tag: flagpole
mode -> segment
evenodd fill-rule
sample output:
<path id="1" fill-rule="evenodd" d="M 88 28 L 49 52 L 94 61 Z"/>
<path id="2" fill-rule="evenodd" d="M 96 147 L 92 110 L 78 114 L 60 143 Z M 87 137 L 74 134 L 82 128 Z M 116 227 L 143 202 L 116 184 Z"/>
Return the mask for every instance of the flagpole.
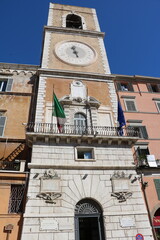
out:
<path id="1" fill-rule="evenodd" d="M 54 102 L 54 85 L 53 83 L 53 87 L 52 98 L 52 105 L 51 118 L 51 125 L 53 129 L 53 116 L 54 104 L 53 106 Z"/>

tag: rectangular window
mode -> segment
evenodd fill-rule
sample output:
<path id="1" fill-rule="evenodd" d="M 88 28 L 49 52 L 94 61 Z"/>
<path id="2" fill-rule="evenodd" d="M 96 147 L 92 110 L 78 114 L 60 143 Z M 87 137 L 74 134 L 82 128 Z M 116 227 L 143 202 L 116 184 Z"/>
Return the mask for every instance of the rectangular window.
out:
<path id="1" fill-rule="evenodd" d="M 7 92 L 11 91 L 13 80 L 14 79 L 0 79 L 0 92 Z"/>
<path id="2" fill-rule="evenodd" d="M 160 179 L 154 179 L 154 181 L 155 187 L 157 192 L 158 200 L 160 200 Z"/>
<path id="3" fill-rule="evenodd" d="M 157 84 L 147 83 L 147 87 L 149 92 L 160 92 L 160 84 Z"/>
<path id="4" fill-rule="evenodd" d="M 125 99 L 125 103 L 126 109 L 127 111 L 131 111 L 136 112 L 137 110 L 136 109 L 135 102 L 136 101 L 132 100 L 127 99 L 126 101 Z"/>
<path id="5" fill-rule="evenodd" d="M 148 165 L 147 162 L 147 155 L 151 154 L 149 152 L 149 151 L 148 147 L 139 146 L 135 151 L 138 162 L 139 167 L 140 166 L 144 166 Z"/>
<path id="6" fill-rule="evenodd" d="M 23 205 L 24 191 L 25 188 L 23 187 L 26 185 L 11 185 L 11 189 L 9 203 L 9 208 L 8 212 L 11 213 L 21 213 L 23 209 Z"/>
<path id="7" fill-rule="evenodd" d="M 132 91 L 133 92 L 134 91 L 132 83 L 126 82 L 118 82 L 116 83 L 117 85 L 117 89 L 120 91 Z"/>
<path id="8" fill-rule="evenodd" d="M 75 149 L 77 151 L 75 153 L 77 161 L 78 160 L 88 160 L 86 159 L 90 160 L 89 159 L 93 160 L 94 158 L 94 149 L 92 148 L 79 148 L 79 147 Z"/>
<path id="9" fill-rule="evenodd" d="M 3 136 L 4 132 L 5 125 L 6 119 L 5 115 L 4 117 L 4 112 L 2 111 L 0 111 L 0 137 Z"/>

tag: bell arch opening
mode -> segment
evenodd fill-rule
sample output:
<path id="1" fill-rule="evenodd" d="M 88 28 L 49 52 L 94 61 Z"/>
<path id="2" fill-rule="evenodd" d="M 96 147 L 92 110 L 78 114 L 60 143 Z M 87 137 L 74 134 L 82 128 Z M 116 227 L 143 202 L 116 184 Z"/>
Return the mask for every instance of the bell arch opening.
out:
<path id="1" fill-rule="evenodd" d="M 91 199 L 83 199 L 76 204 L 75 209 L 75 239 L 78 240 L 104 240 L 104 231 L 103 214 L 102 210 L 99 204 L 95 201 Z"/>
<path id="2" fill-rule="evenodd" d="M 68 16 L 67 14 L 66 21 L 66 27 L 69 28 L 83 29 L 82 22 L 82 21 L 81 17 L 75 14 L 69 14 Z"/>

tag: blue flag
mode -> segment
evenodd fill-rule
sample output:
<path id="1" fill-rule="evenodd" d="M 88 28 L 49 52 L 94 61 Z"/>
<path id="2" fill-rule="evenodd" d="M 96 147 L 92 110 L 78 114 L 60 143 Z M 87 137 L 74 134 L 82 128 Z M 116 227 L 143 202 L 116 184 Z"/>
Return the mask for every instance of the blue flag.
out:
<path id="1" fill-rule="evenodd" d="M 126 125 L 126 120 L 125 122 L 124 114 L 120 103 L 118 100 L 118 119 L 117 119 L 119 123 L 119 127 L 121 128 Z"/>

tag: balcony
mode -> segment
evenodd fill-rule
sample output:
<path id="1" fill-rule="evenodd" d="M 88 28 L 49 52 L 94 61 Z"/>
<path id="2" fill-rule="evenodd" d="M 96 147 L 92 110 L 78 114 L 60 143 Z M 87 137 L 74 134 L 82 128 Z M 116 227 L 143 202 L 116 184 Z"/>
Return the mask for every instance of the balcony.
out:
<path id="1" fill-rule="evenodd" d="M 90 143 L 94 141 L 98 143 L 99 144 L 106 142 L 110 145 L 113 141 L 116 142 L 118 141 L 118 144 L 121 144 L 122 141 L 128 142 L 131 144 L 138 140 L 139 136 L 139 132 L 137 128 L 131 127 L 127 128 L 127 127 L 122 130 L 121 130 L 117 127 L 112 127 L 92 126 L 94 127 L 88 126 L 89 127 L 74 125 L 69 125 L 65 124 L 61 130 L 58 129 L 57 124 L 47 123 L 28 123 L 26 126 L 26 134 L 29 145 L 36 141 L 43 141 L 47 142 L 52 140 L 55 139 L 56 143 L 60 143 L 58 142 L 66 139 L 67 143 L 71 142 L 73 140 L 77 139 L 77 142 L 80 143 L 83 141 Z"/>
<path id="2" fill-rule="evenodd" d="M 0 170 L 7 171 L 15 171 L 24 172 L 25 169 L 25 165 L 26 161 L 24 160 L 19 160 L 9 161 L 3 160 L 5 161 L 1 161 L 0 164 Z"/>

